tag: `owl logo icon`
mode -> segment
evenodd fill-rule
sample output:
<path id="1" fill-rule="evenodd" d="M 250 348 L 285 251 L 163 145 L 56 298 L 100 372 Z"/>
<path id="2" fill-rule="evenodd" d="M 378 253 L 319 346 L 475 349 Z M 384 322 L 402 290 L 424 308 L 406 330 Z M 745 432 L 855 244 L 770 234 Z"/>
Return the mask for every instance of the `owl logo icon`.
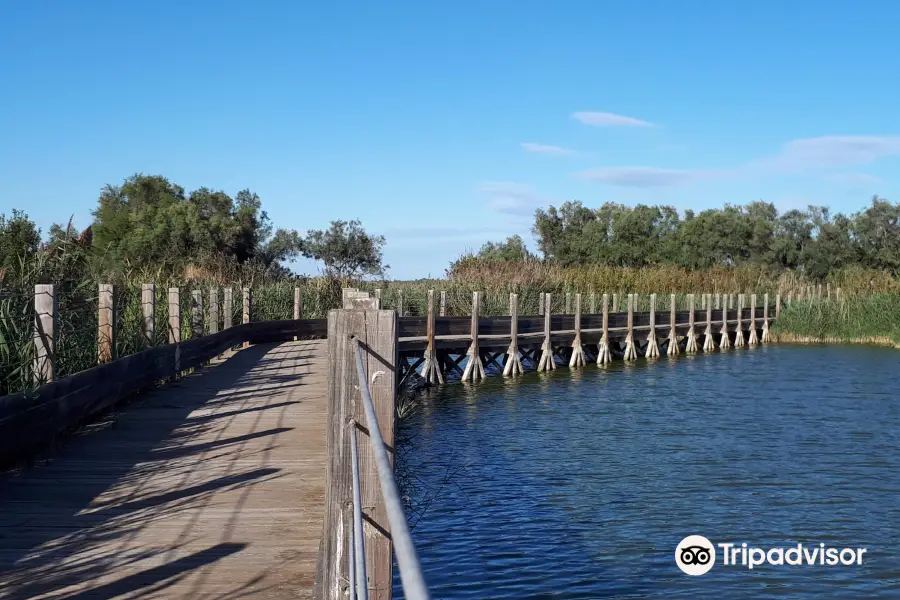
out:
<path id="1" fill-rule="evenodd" d="M 715 548 L 712 542 L 703 536 L 695 535 L 690 535 L 682 540 L 676 548 L 675 555 L 675 561 L 679 568 L 686 574 L 696 576 L 702 575 L 708 572 L 715 564 Z"/>

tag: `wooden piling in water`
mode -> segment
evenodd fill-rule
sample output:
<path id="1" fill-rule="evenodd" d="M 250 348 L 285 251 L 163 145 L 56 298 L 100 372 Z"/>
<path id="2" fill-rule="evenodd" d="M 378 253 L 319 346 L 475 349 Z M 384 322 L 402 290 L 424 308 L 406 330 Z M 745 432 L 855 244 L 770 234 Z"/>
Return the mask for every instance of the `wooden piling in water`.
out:
<path id="1" fill-rule="evenodd" d="M 659 349 L 656 337 L 656 293 L 650 293 L 650 327 L 647 340 L 647 347 L 645 353 L 645 357 L 650 358 L 655 358 L 660 356 Z"/>
<path id="2" fill-rule="evenodd" d="M 115 287 L 111 284 L 99 284 L 98 311 L 98 364 L 110 362 L 116 358 L 116 328 L 115 305 Z"/>
<path id="3" fill-rule="evenodd" d="M 763 321 L 762 330 L 761 343 L 766 343 L 770 342 L 770 337 L 768 320 L 769 310 L 769 293 L 764 293 Z"/>
<path id="4" fill-rule="evenodd" d="M 668 338 L 667 356 L 677 356 L 680 351 L 677 335 L 676 323 L 677 315 L 677 302 L 675 294 L 670 294 L 670 328 Z"/>
<path id="5" fill-rule="evenodd" d="M 713 307 L 712 298 L 712 294 L 706 294 L 706 325 L 704 335 L 703 352 L 712 352 L 716 349 L 712 326 L 712 313 Z"/>
<path id="6" fill-rule="evenodd" d="M 551 336 L 551 302 L 552 298 L 550 293 L 546 293 L 544 303 L 544 339 L 541 356 L 539 360 L 537 369 L 539 372 L 546 371 L 555 370 L 556 368 L 554 357 L 554 353 Z"/>
<path id="7" fill-rule="evenodd" d="M 755 346 L 759 343 L 756 325 L 756 315 L 755 311 L 756 305 L 756 293 L 750 295 L 750 306 L 751 310 L 750 317 L 750 329 L 748 341 L 748 346 Z"/>
<path id="8" fill-rule="evenodd" d="M 635 360 L 637 357 L 637 351 L 634 340 L 633 331 L 634 299 L 634 294 L 629 294 L 627 298 L 627 332 L 625 352 L 623 358 L 627 361 Z"/>
<path id="9" fill-rule="evenodd" d="M 734 345 L 735 348 L 743 347 L 745 343 L 743 331 L 743 318 L 742 314 L 744 295 L 739 293 L 737 301 L 738 302 L 737 311 L 737 322 Z"/>
<path id="10" fill-rule="evenodd" d="M 692 354 L 696 353 L 698 349 L 697 338 L 695 328 L 695 295 L 692 293 L 688 295 L 689 326 L 686 343 L 685 352 L 687 354 Z"/>
<path id="11" fill-rule="evenodd" d="M 435 344 L 435 325 L 434 302 L 434 290 L 427 291 L 427 313 L 426 328 L 427 344 L 424 356 L 424 365 L 422 371 L 422 375 L 427 383 L 439 383 L 443 385 L 444 381 L 437 355 Z"/>
<path id="12" fill-rule="evenodd" d="M 56 380 L 56 352 L 55 343 L 58 332 L 58 300 L 54 284 L 36 284 L 34 290 L 34 330 L 33 334 L 34 354 L 34 360 L 32 368 L 32 376 L 36 387 Z"/>
<path id="13" fill-rule="evenodd" d="M 723 295 L 722 316 L 722 324 L 720 332 L 720 336 L 719 349 L 728 349 L 731 345 L 728 326 L 729 316 L 729 312 L 728 305 L 729 303 L 727 294 Z"/>
<path id="14" fill-rule="evenodd" d="M 523 374 L 524 370 L 518 348 L 518 297 L 516 293 L 510 293 L 509 307 L 510 311 L 510 345 L 506 352 L 506 358 L 503 371 L 503 376 L 513 376 L 519 374 Z"/>
<path id="15" fill-rule="evenodd" d="M 462 376 L 462 381 L 484 379 L 485 375 L 484 366 L 481 358 L 478 333 L 479 329 L 479 317 L 481 292 L 473 292 L 471 323 L 471 343 L 468 352 L 469 359 Z"/>
<path id="16" fill-rule="evenodd" d="M 154 346 L 156 342 L 155 331 L 156 285 L 152 284 L 141 284 L 141 294 L 142 342 L 144 347 L 147 348 Z"/>
<path id="17" fill-rule="evenodd" d="M 570 367 L 576 367 L 585 365 L 585 357 L 581 335 L 581 293 L 575 293 L 575 311 L 574 315 L 575 337 L 572 343 L 572 352 L 569 364 Z"/>
<path id="18" fill-rule="evenodd" d="M 603 294 L 602 299 L 602 330 L 601 339 L 598 345 L 597 364 L 601 365 L 609 363 L 612 357 L 609 345 L 608 332 L 609 306 L 609 294 Z"/>

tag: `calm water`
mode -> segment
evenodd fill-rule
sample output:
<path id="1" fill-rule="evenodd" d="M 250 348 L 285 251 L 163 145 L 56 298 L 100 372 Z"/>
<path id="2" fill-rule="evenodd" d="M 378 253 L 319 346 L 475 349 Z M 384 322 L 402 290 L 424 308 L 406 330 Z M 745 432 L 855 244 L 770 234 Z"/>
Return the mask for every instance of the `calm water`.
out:
<path id="1" fill-rule="evenodd" d="M 570 370 L 509 380 L 494 378 L 477 385 L 455 383 L 425 397 L 419 411 L 403 424 L 405 471 L 413 475 L 414 536 L 433 598 L 497 599 L 580 598 L 900 598 L 900 415 L 898 387 L 900 351 L 859 347 L 768 346 L 716 354 Z M 722 566 L 720 551 L 713 571 L 698 577 L 683 575 L 674 562 L 675 546 L 688 534 L 702 534 L 714 542 L 744 542 L 756 547 L 825 546 L 868 548 L 861 566 L 765 566 L 754 568 Z M 403 597 L 397 581 L 395 597 Z"/>

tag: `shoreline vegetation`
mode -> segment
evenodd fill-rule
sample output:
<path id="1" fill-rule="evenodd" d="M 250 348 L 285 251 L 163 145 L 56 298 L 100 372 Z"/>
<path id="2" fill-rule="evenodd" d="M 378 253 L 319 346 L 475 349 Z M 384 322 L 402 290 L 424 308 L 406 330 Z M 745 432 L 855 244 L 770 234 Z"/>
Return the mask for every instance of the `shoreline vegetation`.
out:
<path id="1" fill-rule="evenodd" d="M 900 346 L 900 330 L 891 323 L 900 310 L 900 206 L 876 197 L 861 211 L 846 217 L 816 206 L 779 213 L 771 203 L 759 202 L 681 214 L 671 206 L 629 206 L 607 203 L 593 210 L 576 201 L 536 211 L 532 230 L 540 256 L 530 251 L 519 236 L 485 244 L 476 252 L 469 250 L 449 265 L 442 278 L 405 281 L 389 280 L 383 259 L 384 237 L 367 233 L 359 221 L 332 221 L 327 229 L 304 232 L 274 226 L 256 194 L 243 189 L 233 196 L 204 187 L 190 192 L 162 176 L 137 174 L 116 185 L 103 186 L 89 225 L 79 231 L 72 223 L 52 225 L 45 234 L 21 210 L 0 215 L 0 396 L 33 387 L 35 285 L 55 284 L 58 323 L 55 335 L 57 378 L 97 365 L 99 285 L 115 284 L 116 356 L 126 356 L 143 347 L 141 284 L 156 284 L 156 324 L 168 323 L 167 288 L 180 287 L 182 338 L 189 336 L 192 292 L 200 291 L 206 313 L 213 289 L 233 288 L 232 322 L 242 319 L 241 288 L 253 288 L 252 321 L 292 318 L 295 288 L 300 290 L 302 318 L 325 318 L 329 309 L 340 307 L 342 286 L 381 291 L 382 306 L 408 315 L 425 316 L 428 291 L 445 292 L 447 315 L 470 315 L 473 290 L 482 292 L 482 315 L 508 315 L 509 293 L 518 293 L 520 314 L 538 314 L 541 294 L 552 294 L 551 313 L 567 312 L 566 296 L 582 293 L 582 312 L 588 312 L 590 294 L 638 294 L 637 312 L 649 310 L 649 293 L 675 294 L 680 311 L 686 309 L 685 294 L 756 294 L 759 303 L 767 292 L 772 303 L 780 292 L 783 312 L 772 333 L 780 340 L 836 340 Z M 323 265 L 318 276 L 296 275 L 289 264 L 301 254 Z M 166 327 L 156 325 L 155 344 L 167 343 Z"/>

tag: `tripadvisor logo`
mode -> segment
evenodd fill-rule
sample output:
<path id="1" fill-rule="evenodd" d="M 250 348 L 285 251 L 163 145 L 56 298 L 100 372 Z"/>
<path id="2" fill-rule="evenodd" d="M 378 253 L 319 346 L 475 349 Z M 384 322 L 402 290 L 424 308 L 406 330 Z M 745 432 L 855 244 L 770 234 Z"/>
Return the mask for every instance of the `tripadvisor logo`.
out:
<path id="1" fill-rule="evenodd" d="M 710 571 L 716 562 L 717 547 L 720 551 L 723 566 L 743 566 L 750 570 L 765 564 L 776 566 L 799 566 L 803 565 L 842 566 L 862 565 L 863 555 L 867 552 L 867 548 L 848 548 L 838 549 L 820 544 L 805 547 L 802 543 L 787 548 L 777 547 L 766 549 L 751 547 L 746 544 L 724 543 L 714 544 L 704 536 L 690 535 L 682 540 L 676 548 L 675 555 L 676 564 L 684 573 L 694 576 L 703 575 Z"/>

